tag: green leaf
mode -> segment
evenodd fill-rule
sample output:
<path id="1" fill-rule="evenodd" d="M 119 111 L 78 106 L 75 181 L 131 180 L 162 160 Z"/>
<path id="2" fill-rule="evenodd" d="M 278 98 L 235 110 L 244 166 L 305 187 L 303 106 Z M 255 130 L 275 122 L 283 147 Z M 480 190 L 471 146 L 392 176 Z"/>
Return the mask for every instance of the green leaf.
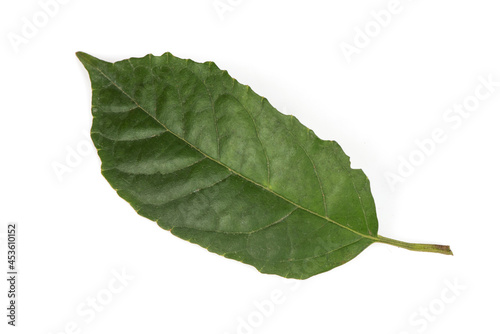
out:
<path id="1" fill-rule="evenodd" d="M 375 207 L 367 177 L 360 169 L 351 169 L 349 158 L 335 141 L 323 141 L 294 117 L 281 114 L 265 99 L 221 70 L 212 62 L 200 63 L 175 57 L 170 52 L 158 57 L 152 55 L 110 63 L 80 52 L 76 54 L 90 74 L 93 94 L 92 103 L 93 123 L 91 135 L 102 162 L 102 174 L 116 191 L 141 215 L 157 222 L 159 226 L 186 240 L 198 244 L 212 252 L 252 265 L 262 272 L 291 278 L 304 279 L 346 263 L 375 241 L 415 250 L 452 254 L 448 246 L 411 244 L 378 236 L 378 226 Z"/>

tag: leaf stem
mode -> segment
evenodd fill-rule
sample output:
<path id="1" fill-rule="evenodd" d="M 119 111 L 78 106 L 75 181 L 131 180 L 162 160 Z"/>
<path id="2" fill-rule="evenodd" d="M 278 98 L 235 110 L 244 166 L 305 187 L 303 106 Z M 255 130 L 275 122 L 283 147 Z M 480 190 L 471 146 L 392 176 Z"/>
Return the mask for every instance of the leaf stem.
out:
<path id="1" fill-rule="evenodd" d="M 448 255 L 453 255 L 453 254 L 449 246 L 443 245 L 429 244 L 425 244 L 409 243 L 396 240 L 388 238 L 382 236 L 378 236 L 376 241 L 379 242 L 410 250 L 414 251 L 438 253 Z"/>

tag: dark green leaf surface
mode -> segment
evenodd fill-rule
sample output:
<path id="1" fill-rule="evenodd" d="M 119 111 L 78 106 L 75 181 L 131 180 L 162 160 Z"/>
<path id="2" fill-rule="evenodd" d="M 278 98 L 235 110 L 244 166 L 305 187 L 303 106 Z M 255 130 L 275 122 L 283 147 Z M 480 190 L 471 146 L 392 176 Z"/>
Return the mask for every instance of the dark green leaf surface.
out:
<path id="1" fill-rule="evenodd" d="M 444 246 L 408 244 L 377 236 L 378 226 L 374 202 L 367 177 L 361 170 L 351 169 L 349 159 L 336 142 L 321 140 L 294 117 L 281 114 L 265 99 L 218 68 L 213 62 L 199 63 L 175 57 L 169 53 L 157 57 L 152 55 L 109 63 L 79 52 L 79 58 L 89 72 L 93 89 L 92 109 L 93 117 L 92 138 L 102 161 L 102 173 L 114 189 L 141 215 L 157 222 L 159 226 L 182 238 L 229 258 L 253 265 L 261 272 L 301 279 L 329 270 L 352 259 L 373 242 L 384 242 L 411 249 L 445 253 Z"/>

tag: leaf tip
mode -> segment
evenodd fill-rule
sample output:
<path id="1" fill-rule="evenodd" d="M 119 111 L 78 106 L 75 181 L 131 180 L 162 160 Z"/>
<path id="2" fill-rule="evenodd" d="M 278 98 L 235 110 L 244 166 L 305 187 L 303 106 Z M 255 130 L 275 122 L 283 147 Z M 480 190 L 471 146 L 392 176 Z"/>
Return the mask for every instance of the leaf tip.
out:
<path id="1" fill-rule="evenodd" d="M 90 65 L 90 66 L 94 66 L 103 61 L 84 52 L 80 51 L 76 52 L 76 54 L 77 57 L 84 66 L 86 67 Z"/>
<path id="2" fill-rule="evenodd" d="M 90 55 L 84 52 L 80 51 L 76 52 L 75 54 L 79 60 L 83 63 L 85 63 L 87 59 L 91 57 Z"/>

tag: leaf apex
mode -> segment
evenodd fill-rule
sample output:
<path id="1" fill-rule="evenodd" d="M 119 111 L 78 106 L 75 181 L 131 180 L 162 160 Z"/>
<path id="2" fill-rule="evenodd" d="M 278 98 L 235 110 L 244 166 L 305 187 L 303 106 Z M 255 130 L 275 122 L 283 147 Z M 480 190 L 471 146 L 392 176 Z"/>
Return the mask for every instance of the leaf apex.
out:
<path id="1" fill-rule="evenodd" d="M 76 52 L 76 56 L 85 67 L 91 66 L 95 66 L 99 63 L 105 62 L 84 52 L 78 51 L 80 52 Z"/>

